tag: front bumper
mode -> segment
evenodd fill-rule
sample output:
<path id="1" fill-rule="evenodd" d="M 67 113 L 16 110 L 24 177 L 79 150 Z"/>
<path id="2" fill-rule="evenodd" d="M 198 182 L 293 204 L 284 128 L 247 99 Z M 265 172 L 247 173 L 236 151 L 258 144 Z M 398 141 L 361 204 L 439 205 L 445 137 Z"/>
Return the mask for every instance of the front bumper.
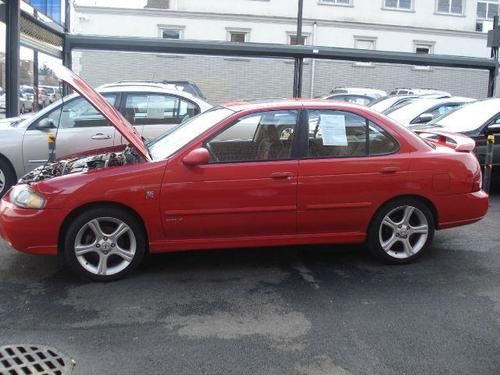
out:
<path id="1" fill-rule="evenodd" d="M 482 190 L 472 193 L 442 196 L 435 200 L 439 216 L 439 220 L 438 229 L 443 229 L 470 224 L 481 220 L 487 213 L 489 205 L 489 201 L 488 194 Z"/>
<path id="2" fill-rule="evenodd" d="M 41 255 L 57 255 L 58 251 L 58 236 L 62 221 L 62 214 L 61 210 L 55 209 L 45 209 L 37 210 L 20 208 L 8 201 L 8 198 L 4 197 L 0 202 L 0 236 L 11 246 L 17 250 L 29 253 Z"/>

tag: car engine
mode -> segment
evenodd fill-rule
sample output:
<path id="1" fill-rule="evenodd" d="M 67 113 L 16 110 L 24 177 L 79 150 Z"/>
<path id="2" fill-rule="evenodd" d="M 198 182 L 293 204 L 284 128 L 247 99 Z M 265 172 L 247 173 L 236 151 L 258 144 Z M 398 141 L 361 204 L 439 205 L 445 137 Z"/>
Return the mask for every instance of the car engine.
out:
<path id="1" fill-rule="evenodd" d="M 81 173 L 92 170 L 104 169 L 104 168 L 120 166 L 128 164 L 134 164 L 138 163 L 142 160 L 132 148 L 128 147 L 123 152 L 112 152 L 84 157 L 78 157 L 59 160 L 55 162 L 48 163 L 35 169 L 22 177 L 18 183 L 29 183 L 36 182 L 68 174 Z"/>

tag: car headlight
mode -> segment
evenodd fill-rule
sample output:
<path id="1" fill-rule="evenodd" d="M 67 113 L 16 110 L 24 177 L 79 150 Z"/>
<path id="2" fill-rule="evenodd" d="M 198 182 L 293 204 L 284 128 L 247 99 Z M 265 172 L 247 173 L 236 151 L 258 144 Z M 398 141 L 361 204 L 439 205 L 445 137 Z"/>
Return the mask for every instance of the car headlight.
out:
<path id="1" fill-rule="evenodd" d="M 40 209 L 44 207 L 46 203 L 45 198 L 40 194 L 33 191 L 29 185 L 18 185 L 13 187 L 9 195 L 10 201 L 19 207 L 25 208 L 36 209 Z"/>

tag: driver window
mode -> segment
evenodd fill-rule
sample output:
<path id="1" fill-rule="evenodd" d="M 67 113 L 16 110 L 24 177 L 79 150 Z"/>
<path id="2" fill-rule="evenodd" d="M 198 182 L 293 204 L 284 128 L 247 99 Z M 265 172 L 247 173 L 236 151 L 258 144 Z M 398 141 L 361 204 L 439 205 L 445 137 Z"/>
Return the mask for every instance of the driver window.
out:
<path id="1" fill-rule="evenodd" d="M 60 118 L 61 123 L 60 128 L 67 128 L 93 127 L 104 126 L 110 126 L 109 122 L 104 118 L 102 114 L 95 109 L 88 101 L 80 97 L 63 104 L 62 114 L 60 110 L 60 106 L 39 119 L 36 123 L 36 126 L 42 119 L 49 118 L 56 128 Z M 116 94 L 105 94 L 104 97 L 111 105 L 114 105 L 116 98 Z"/>
<path id="2" fill-rule="evenodd" d="M 297 122 L 297 111 L 272 111 L 262 113 L 254 114 L 243 117 L 207 142 L 206 146 L 211 155 L 211 163 L 224 162 L 239 162 L 265 160 L 285 160 L 291 158 L 293 136 Z"/>

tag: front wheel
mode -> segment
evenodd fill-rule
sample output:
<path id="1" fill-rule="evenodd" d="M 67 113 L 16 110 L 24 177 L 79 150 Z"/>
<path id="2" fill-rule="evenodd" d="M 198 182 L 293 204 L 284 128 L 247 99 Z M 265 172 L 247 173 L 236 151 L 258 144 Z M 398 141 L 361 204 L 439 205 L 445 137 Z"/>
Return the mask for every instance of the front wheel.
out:
<path id="1" fill-rule="evenodd" d="M 143 228 L 139 220 L 133 215 L 124 210 L 113 207 L 103 207 L 90 209 L 74 218 L 67 229 L 64 244 L 64 253 L 66 261 L 72 269 L 85 278 L 97 281 L 110 281 L 120 279 L 134 270 L 141 262 L 146 251 L 146 241 Z"/>
<path id="2" fill-rule="evenodd" d="M 9 164 L 9 163 L 4 160 L 5 159 L 0 158 L 0 199 L 10 187 L 15 184 L 16 180 L 15 173 Z"/>
<path id="3" fill-rule="evenodd" d="M 397 199 L 383 206 L 375 216 L 370 226 L 368 235 L 369 247 L 372 254 L 381 259 L 394 264 L 411 262 L 423 254 L 429 247 L 434 235 L 435 227 L 434 218 L 429 208 L 423 203 L 418 200 L 409 198 L 407 199 Z"/>

